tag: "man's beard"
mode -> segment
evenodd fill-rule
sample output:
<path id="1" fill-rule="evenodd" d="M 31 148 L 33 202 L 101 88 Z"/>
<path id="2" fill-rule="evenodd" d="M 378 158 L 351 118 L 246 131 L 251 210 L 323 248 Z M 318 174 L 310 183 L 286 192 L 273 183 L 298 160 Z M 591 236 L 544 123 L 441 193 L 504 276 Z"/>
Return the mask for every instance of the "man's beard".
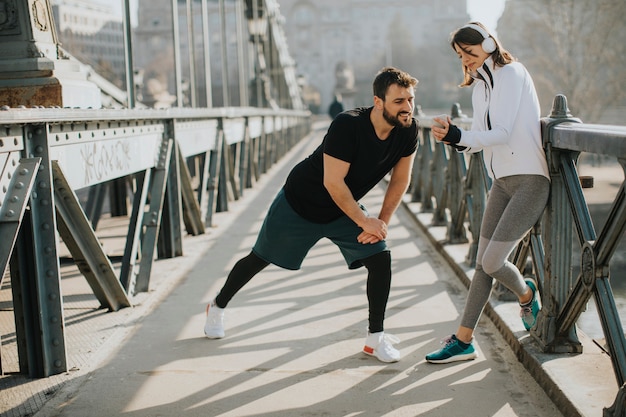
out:
<path id="1" fill-rule="evenodd" d="M 399 119 L 398 115 L 392 116 L 383 106 L 383 118 L 391 125 L 395 127 L 407 128 L 411 126 L 412 122 L 413 121 L 410 117 L 406 123 L 405 123 Z"/>

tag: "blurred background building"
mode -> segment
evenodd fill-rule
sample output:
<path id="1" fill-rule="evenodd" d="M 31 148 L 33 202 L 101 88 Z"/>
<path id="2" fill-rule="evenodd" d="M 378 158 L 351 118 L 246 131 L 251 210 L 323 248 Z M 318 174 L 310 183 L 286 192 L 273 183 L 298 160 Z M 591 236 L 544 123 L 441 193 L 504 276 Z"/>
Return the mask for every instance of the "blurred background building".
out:
<path id="1" fill-rule="evenodd" d="M 371 104 L 371 82 L 377 71 L 388 64 L 404 69 L 419 79 L 418 102 L 427 101 L 430 106 L 446 106 L 462 97 L 464 92 L 458 90 L 459 75 L 455 57 L 449 50 L 448 37 L 451 30 L 469 20 L 464 0 L 451 0 L 443 4 L 435 0 L 423 0 L 409 4 L 399 0 L 376 1 L 370 0 L 317 1 L 279 0 L 289 51 L 294 60 L 303 98 L 314 113 L 325 113 L 335 94 L 341 94 L 346 108 Z M 219 0 L 207 0 L 208 14 L 210 66 L 205 67 L 202 56 L 193 56 L 189 46 L 193 41 L 197 52 L 203 49 L 201 0 L 191 0 L 192 19 L 188 22 L 187 1 L 178 0 L 180 48 L 186 103 L 192 98 L 189 88 L 191 62 L 195 62 L 194 71 L 200 75 L 196 77 L 195 90 L 206 91 L 205 79 L 212 79 L 212 105 L 221 107 L 223 83 L 227 81 L 235 105 L 240 105 L 237 76 L 243 66 L 254 73 L 254 57 L 239 55 L 235 42 L 238 29 L 236 15 L 241 11 L 236 0 L 224 0 L 225 21 L 220 23 Z M 115 85 L 124 86 L 124 61 L 122 20 L 120 15 L 113 13 L 112 7 L 88 0 L 52 0 L 59 36 L 65 49 L 82 61 L 89 64 Z M 135 71 L 142 76 L 138 93 L 146 104 L 157 103 L 160 99 L 167 103 L 175 100 L 173 23 L 171 17 L 172 0 L 138 0 L 136 24 L 133 31 L 133 49 Z M 198 93 L 196 105 L 207 106 L 204 93 Z M 225 55 L 228 78 L 223 77 L 223 51 Z M 254 89 L 250 89 L 249 102 L 255 106 Z M 205 71 L 211 71 L 211 77 L 203 77 Z M 221 43 L 225 36 L 226 49 Z"/>
<path id="2" fill-rule="evenodd" d="M 314 113 L 326 114 L 335 94 L 340 94 L 345 108 L 371 104 L 371 82 L 376 72 L 386 65 L 393 65 L 407 71 L 419 79 L 416 102 L 425 110 L 449 111 L 450 103 L 459 102 L 464 111 L 471 112 L 470 89 L 460 89 L 461 71 L 456 54 L 450 49 L 449 36 L 454 29 L 469 21 L 468 0 L 421 0 L 410 2 L 395 0 L 270 0 L 280 11 L 281 22 L 303 100 Z M 626 44 L 622 40 L 626 34 L 626 3 L 622 0 L 582 0 L 574 2 L 563 0 L 505 0 L 503 13 L 497 24 L 498 35 L 504 46 L 527 66 L 537 84 L 543 115 L 549 112 L 554 94 L 563 93 L 568 97 L 572 112 L 587 122 L 621 123 L 626 106 L 626 90 L 621 87 L 625 75 Z M 204 59 L 202 0 L 178 0 L 178 32 L 181 61 L 182 94 L 181 105 L 211 106 L 235 105 L 282 106 L 269 100 L 276 86 L 266 80 L 272 75 L 259 72 L 258 58 L 237 44 L 237 34 L 245 30 L 246 19 L 239 19 L 248 0 L 206 0 L 208 29 L 208 65 Z M 116 86 L 125 86 L 123 32 L 120 11 L 104 0 L 51 0 L 58 32 L 63 48 Z M 176 105 L 175 58 L 171 0 L 135 0 L 133 37 L 135 82 L 140 100 L 150 106 Z M 249 74 L 254 74 L 247 82 L 240 81 Z M 256 0 L 263 6 L 266 0 Z"/>
<path id="3" fill-rule="evenodd" d="M 372 101 L 371 83 L 376 73 L 384 66 L 391 65 L 407 71 L 419 79 L 417 104 L 427 97 L 430 106 L 446 105 L 458 99 L 459 70 L 457 66 L 441 65 L 441 61 L 449 63 L 457 61 L 448 44 L 449 33 L 455 28 L 469 21 L 465 0 L 452 0 L 444 2 L 433 0 L 424 0 L 409 2 L 398 0 L 377 1 L 373 0 L 317 0 L 313 1 L 293 0 L 280 0 L 281 10 L 286 19 L 285 30 L 291 53 L 297 63 L 297 71 L 305 77 L 310 85 L 318 91 L 321 98 L 322 112 L 325 112 L 335 93 L 341 93 L 346 109 L 358 105 L 370 105 Z M 440 88 L 442 84 L 446 86 L 444 91 Z"/>
<path id="4" fill-rule="evenodd" d="M 97 3 L 86 0 L 54 0 L 51 5 L 54 19 L 57 26 L 57 32 L 63 48 L 83 63 L 91 66 L 95 71 L 120 88 L 125 88 L 125 60 L 122 17 L 114 12 L 110 4 Z"/>

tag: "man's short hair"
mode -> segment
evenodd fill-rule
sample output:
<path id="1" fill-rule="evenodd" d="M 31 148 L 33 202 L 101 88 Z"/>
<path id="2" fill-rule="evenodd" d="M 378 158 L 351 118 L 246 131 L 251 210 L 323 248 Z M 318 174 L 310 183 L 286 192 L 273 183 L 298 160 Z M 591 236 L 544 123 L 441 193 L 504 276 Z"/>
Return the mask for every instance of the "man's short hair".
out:
<path id="1" fill-rule="evenodd" d="M 415 88 L 418 83 L 418 80 L 402 70 L 392 67 L 384 67 L 377 75 L 373 83 L 373 95 L 380 98 L 384 101 L 387 90 L 391 85 L 396 84 L 402 87 L 406 88 L 410 87 Z"/>

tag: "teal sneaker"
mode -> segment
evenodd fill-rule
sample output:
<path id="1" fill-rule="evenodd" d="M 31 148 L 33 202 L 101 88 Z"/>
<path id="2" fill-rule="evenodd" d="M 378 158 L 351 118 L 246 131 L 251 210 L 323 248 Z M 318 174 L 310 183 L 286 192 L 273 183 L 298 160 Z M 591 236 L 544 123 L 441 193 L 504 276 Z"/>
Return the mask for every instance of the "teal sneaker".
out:
<path id="1" fill-rule="evenodd" d="M 532 299 L 529 303 L 519 306 L 521 307 L 520 316 L 522 320 L 524 326 L 526 330 L 529 330 L 536 324 L 536 320 L 538 313 L 541 309 L 541 303 L 539 295 L 537 288 L 537 283 L 534 279 L 530 278 L 525 279 L 526 284 L 530 287 L 533 293 Z"/>
<path id="2" fill-rule="evenodd" d="M 440 342 L 444 345 L 441 349 L 426 355 L 426 360 L 431 363 L 436 363 L 440 364 L 458 361 L 472 360 L 476 358 L 477 355 L 472 342 L 464 348 L 460 345 L 458 340 L 454 334 L 444 339 Z"/>

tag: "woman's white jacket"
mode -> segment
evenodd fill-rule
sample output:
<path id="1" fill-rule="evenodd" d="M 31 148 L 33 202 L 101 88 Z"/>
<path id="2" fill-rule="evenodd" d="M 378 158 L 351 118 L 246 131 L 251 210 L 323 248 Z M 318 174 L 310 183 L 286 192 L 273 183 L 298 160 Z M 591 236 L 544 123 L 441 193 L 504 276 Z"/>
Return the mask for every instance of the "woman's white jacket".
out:
<path id="1" fill-rule="evenodd" d="M 513 175 L 526 174 L 542 175 L 550 179 L 542 143 L 540 121 L 540 107 L 533 81 L 529 73 L 521 63 L 513 62 L 502 67 L 495 67 L 490 56 L 478 71 L 481 77 L 476 77 L 472 94 L 473 118 L 471 130 L 462 130 L 459 145 L 467 147 L 464 152 L 477 152 L 482 150 L 486 168 L 491 178 L 499 178 Z"/>

